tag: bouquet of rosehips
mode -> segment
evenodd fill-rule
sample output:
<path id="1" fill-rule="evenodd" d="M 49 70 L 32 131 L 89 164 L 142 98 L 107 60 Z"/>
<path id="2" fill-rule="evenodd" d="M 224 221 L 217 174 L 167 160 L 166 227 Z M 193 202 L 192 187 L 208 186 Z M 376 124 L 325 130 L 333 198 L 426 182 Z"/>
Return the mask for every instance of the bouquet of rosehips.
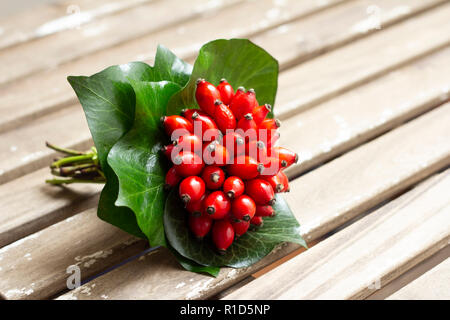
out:
<path id="1" fill-rule="evenodd" d="M 285 148 L 274 146 L 279 137 L 277 130 L 280 125 L 279 121 L 267 117 L 272 110 L 269 104 L 259 105 L 254 88 L 247 91 L 241 86 L 235 91 L 226 79 L 222 79 L 217 87 L 203 79 L 197 79 L 195 96 L 200 109 L 183 109 L 181 115 L 165 116 L 161 118 L 165 131 L 174 143 L 163 147 L 163 151 L 173 164 L 166 174 L 165 184 L 168 189 L 179 185 L 178 193 L 188 213 L 188 226 L 197 239 L 202 239 L 211 232 L 213 241 L 219 253 L 224 254 L 233 241 L 247 232 L 251 224 L 257 228 L 263 224 L 263 217 L 274 217 L 275 193 L 289 191 L 288 178 L 282 170 L 297 162 L 298 158 L 296 153 Z"/>
<path id="2" fill-rule="evenodd" d="M 277 88 L 278 62 L 264 50 L 245 39 L 213 40 L 202 47 L 193 67 L 162 46 L 158 47 L 153 67 L 139 61 L 111 67 L 89 77 L 79 76 L 68 78 L 82 105 L 95 145 L 89 152 L 83 152 L 47 145 L 65 155 L 51 164 L 52 174 L 59 178 L 46 181 L 56 185 L 79 182 L 105 183 L 98 204 L 98 217 L 136 236 L 148 239 L 151 246 L 163 246 L 170 249 L 183 267 L 189 270 L 217 275 L 220 266 L 246 267 L 258 261 L 283 242 L 293 242 L 306 246 L 299 232 L 299 225 L 288 206 L 279 193 L 289 191 L 288 179 L 282 170 L 297 162 L 297 155 L 292 151 L 277 146 L 279 121 L 273 119 L 273 107 Z"/>

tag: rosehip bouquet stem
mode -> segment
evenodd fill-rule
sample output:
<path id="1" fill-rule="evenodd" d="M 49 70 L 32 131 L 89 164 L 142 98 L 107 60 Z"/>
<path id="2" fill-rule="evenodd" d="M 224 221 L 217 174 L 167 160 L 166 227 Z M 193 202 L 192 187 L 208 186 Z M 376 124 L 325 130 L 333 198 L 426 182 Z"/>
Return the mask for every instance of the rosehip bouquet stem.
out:
<path id="1" fill-rule="evenodd" d="M 295 152 L 278 146 L 280 121 L 273 119 L 273 107 L 277 88 L 278 62 L 264 50 L 245 39 L 213 40 L 202 47 L 193 67 L 177 57 L 166 48 L 159 45 L 153 67 L 139 61 L 111 67 L 89 77 L 81 76 L 68 78 L 82 105 L 96 147 L 86 153 L 49 146 L 65 155 L 51 164 L 51 172 L 58 178 L 46 181 L 53 184 L 84 182 L 105 183 L 99 202 L 98 217 L 136 236 L 148 239 L 151 246 L 163 246 L 170 249 L 183 267 L 189 270 L 217 275 L 220 266 L 246 267 L 258 261 L 283 242 L 293 242 L 306 246 L 299 232 L 299 225 L 280 193 L 289 191 L 288 179 L 282 170 L 297 162 L 298 158 Z"/>
<path id="2" fill-rule="evenodd" d="M 78 183 L 105 183 L 106 181 L 104 174 L 99 165 L 97 151 L 95 147 L 86 152 L 81 152 L 74 150 L 58 147 L 47 142 L 46 145 L 47 147 L 63 154 L 64 154 L 64 157 L 58 158 L 50 165 L 51 172 L 53 176 L 62 177 L 49 180 L 46 180 L 47 183 L 55 185 Z"/>

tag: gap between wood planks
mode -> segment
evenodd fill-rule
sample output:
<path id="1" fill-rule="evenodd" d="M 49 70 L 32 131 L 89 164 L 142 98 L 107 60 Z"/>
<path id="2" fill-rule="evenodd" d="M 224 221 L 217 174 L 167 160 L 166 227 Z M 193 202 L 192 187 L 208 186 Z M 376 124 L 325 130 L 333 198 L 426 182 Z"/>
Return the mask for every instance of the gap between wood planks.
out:
<path id="1" fill-rule="evenodd" d="M 447 259 L 450 257 L 450 245 L 439 251 L 429 258 L 420 263 L 401 275 L 397 278 L 365 299 L 370 300 L 392 299 L 391 296 L 398 292 L 401 292 L 404 287 L 411 283 L 414 283 L 416 279 L 420 279 L 423 275 L 437 267 Z M 423 299 L 433 299 L 436 297 L 422 296 L 421 294 L 417 294 Z M 441 298 L 450 299 L 450 294 Z M 443 284 L 448 286 L 449 283 Z M 448 291 L 450 292 L 450 288 Z"/>

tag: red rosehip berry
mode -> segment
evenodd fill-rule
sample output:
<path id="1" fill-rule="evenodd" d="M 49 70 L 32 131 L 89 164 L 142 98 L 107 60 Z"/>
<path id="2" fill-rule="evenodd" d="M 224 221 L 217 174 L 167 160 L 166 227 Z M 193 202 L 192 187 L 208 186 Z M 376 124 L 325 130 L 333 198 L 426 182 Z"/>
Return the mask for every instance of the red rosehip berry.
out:
<path id="1" fill-rule="evenodd" d="M 284 169 L 292 165 L 293 164 L 298 162 L 298 154 L 286 148 L 282 147 L 274 147 L 269 150 L 270 157 L 271 156 L 277 158 L 280 160 L 281 167 Z"/>
<path id="2" fill-rule="evenodd" d="M 246 155 L 258 160 L 260 162 L 264 164 L 266 162 L 267 156 L 267 152 L 264 142 L 255 140 L 248 143 L 247 143 L 245 147 L 246 149 L 245 153 Z"/>
<path id="3" fill-rule="evenodd" d="M 183 202 L 185 206 L 190 202 L 200 200 L 205 193 L 206 188 L 204 181 L 200 177 L 196 176 L 190 176 L 181 181 L 179 188 L 179 195 Z"/>
<path id="4" fill-rule="evenodd" d="M 219 189 L 223 184 L 225 180 L 225 175 L 224 171 L 220 168 L 216 166 L 206 166 L 202 173 L 202 178 L 204 181 L 208 189 L 213 190 Z"/>
<path id="5" fill-rule="evenodd" d="M 259 129 L 273 130 L 277 130 L 281 125 L 281 122 L 277 119 L 264 119 L 259 126 Z"/>
<path id="6" fill-rule="evenodd" d="M 250 226 L 250 221 L 238 220 L 231 219 L 231 223 L 235 232 L 235 237 L 237 238 L 241 236 L 247 232 Z"/>
<path id="7" fill-rule="evenodd" d="M 202 159 L 199 155 L 189 151 L 183 151 L 173 158 L 174 167 L 176 168 L 177 173 L 183 177 L 186 177 L 200 174 L 204 166 Z"/>
<path id="8" fill-rule="evenodd" d="M 237 176 L 244 180 L 247 180 L 255 178 L 264 170 L 264 165 L 258 162 L 253 158 L 244 155 L 240 155 L 235 158 L 232 164 L 228 165 L 227 168 L 229 175 L 233 176 Z"/>
<path id="9" fill-rule="evenodd" d="M 220 83 L 217 87 L 217 88 L 220 93 L 221 99 L 220 99 L 224 104 L 229 105 L 232 100 L 234 96 L 234 91 L 232 87 L 226 80 L 227 79 L 221 79 Z"/>
<path id="10" fill-rule="evenodd" d="M 256 123 L 253 119 L 253 117 L 251 113 L 247 113 L 239 120 L 237 124 L 236 129 L 239 129 L 243 131 L 245 137 L 249 137 L 249 141 L 254 140 L 257 138 L 257 133 L 258 127 Z"/>
<path id="11" fill-rule="evenodd" d="M 271 217 L 275 215 L 275 212 L 272 206 L 268 205 L 256 205 L 256 211 L 255 215 L 261 217 Z"/>
<path id="12" fill-rule="evenodd" d="M 216 107 L 214 103 L 216 100 L 220 100 L 221 96 L 219 90 L 215 86 L 208 82 L 203 79 L 197 79 L 197 85 L 195 95 L 198 104 L 201 110 L 205 112 L 210 116 L 214 116 L 214 112 Z"/>
<path id="13" fill-rule="evenodd" d="M 259 106 L 255 108 L 252 112 L 253 119 L 258 127 L 259 126 L 265 119 L 270 112 L 271 110 L 271 105 L 269 104 L 264 104 L 266 105 Z"/>
<path id="14" fill-rule="evenodd" d="M 229 107 L 224 104 L 219 100 L 218 99 L 215 103 L 216 108 L 215 111 L 214 115 L 214 119 L 218 127 L 223 134 L 227 134 L 227 130 L 234 130 L 236 127 L 236 119 L 233 113 L 230 109 Z"/>
<path id="15" fill-rule="evenodd" d="M 239 220 L 250 221 L 253 216 L 255 215 L 256 209 L 256 205 L 252 198 L 246 195 L 241 195 L 233 200 L 232 203 L 231 210 L 234 217 Z"/>
<path id="16" fill-rule="evenodd" d="M 225 254 L 228 248 L 233 242 L 235 234 L 234 229 L 231 223 L 227 220 L 221 220 L 219 221 L 215 221 L 212 230 L 212 238 L 214 243 L 220 254 Z"/>
<path id="17" fill-rule="evenodd" d="M 224 166 L 230 163 L 230 156 L 227 149 L 223 146 L 215 141 L 205 145 L 203 149 L 203 159 L 206 164 L 209 165 Z"/>
<path id="18" fill-rule="evenodd" d="M 165 131 L 172 141 L 173 141 L 186 134 L 193 133 L 193 124 L 183 117 L 176 115 L 170 116 L 162 116 L 161 121 Z"/>
<path id="19" fill-rule="evenodd" d="M 270 149 L 274 147 L 276 143 L 279 139 L 280 137 L 280 133 L 275 130 L 269 130 L 271 131 L 267 131 L 267 136 L 266 145 L 267 149 Z"/>
<path id="20" fill-rule="evenodd" d="M 261 175 L 261 178 L 265 180 L 270 183 L 271 186 L 275 193 L 279 193 L 284 191 L 285 189 L 285 185 L 284 183 L 278 175 L 280 171 L 275 175 L 269 176 Z"/>
<path id="21" fill-rule="evenodd" d="M 206 115 L 208 114 L 202 111 L 203 110 L 197 109 L 192 108 L 190 109 L 183 109 L 181 112 L 181 116 L 185 118 L 189 121 L 192 122 L 192 115 L 196 112 L 202 115 Z"/>
<path id="22" fill-rule="evenodd" d="M 283 192 L 289 192 L 290 190 L 289 184 L 289 180 L 285 173 L 281 170 L 277 173 L 277 176 L 280 181 L 283 185 Z"/>
<path id="23" fill-rule="evenodd" d="M 231 202 L 222 191 L 214 191 L 205 198 L 203 202 L 203 209 L 206 214 L 211 218 L 217 220 L 222 219 L 230 212 L 231 208 Z"/>
<path id="24" fill-rule="evenodd" d="M 254 179 L 246 182 L 245 188 L 246 194 L 254 200 L 257 205 L 273 205 L 275 202 L 275 198 L 274 191 L 270 183 L 262 179 Z"/>
<path id="25" fill-rule="evenodd" d="M 231 176 L 226 179 L 223 185 L 223 190 L 226 195 L 231 199 L 237 198 L 243 194 L 245 189 L 245 185 L 243 181 L 239 177 L 235 176 Z"/>
<path id="26" fill-rule="evenodd" d="M 250 89 L 244 94 L 242 88 L 239 88 L 231 102 L 229 106 L 236 118 L 238 120 L 242 119 L 246 114 L 251 113 L 255 107 L 256 103 L 256 97 L 254 89 Z"/>
<path id="27" fill-rule="evenodd" d="M 267 156 L 262 163 L 264 164 L 264 168 L 261 174 L 261 177 L 265 179 L 273 176 L 277 174 L 281 169 L 281 167 L 280 160 L 276 158 Z"/>
<path id="28" fill-rule="evenodd" d="M 172 161 L 172 151 L 173 151 L 175 146 L 172 144 L 168 144 L 170 145 L 163 146 L 161 149 L 161 150 L 167 158 L 171 161 Z"/>
<path id="29" fill-rule="evenodd" d="M 202 239 L 208 234 L 212 227 L 213 222 L 212 219 L 206 216 L 192 216 L 192 215 L 188 217 L 188 222 L 190 229 L 198 239 Z"/>
<path id="30" fill-rule="evenodd" d="M 198 135 L 203 141 L 208 141 L 219 140 L 222 138 L 222 134 L 219 130 L 214 120 L 209 116 L 205 114 L 202 114 L 198 112 L 194 112 L 191 117 L 194 127 L 194 134 Z"/>
<path id="31" fill-rule="evenodd" d="M 263 223 L 263 218 L 260 216 L 255 215 L 250 221 L 250 224 L 256 227 L 262 227 Z"/>
<path id="32" fill-rule="evenodd" d="M 176 186 L 181 181 L 182 177 L 179 175 L 178 174 L 175 168 L 176 167 L 171 167 L 168 171 L 165 177 L 165 188 L 168 189 L 169 189 Z"/>
<path id="33" fill-rule="evenodd" d="M 189 201 L 187 205 L 186 206 L 186 210 L 192 215 L 197 217 L 202 215 L 203 211 L 203 202 L 206 196 L 206 191 L 205 193 L 199 200 L 193 201 Z"/>
<path id="34" fill-rule="evenodd" d="M 189 134 L 179 137 L 174 143 L 175 149 L 177 153 L 181 152 L 182 151 L 188 151 L 193 152 L 198 155 L 201 155 L 202 151 L 203 142 L 202 141 L 199 137 L 193 134 Z"/>
<path id="35" fill-rule="evenodd" d="M 245 141 L 243 137 L 238 133 L 233 131 L 234 132 L 229 132 L 223 137 L 222 144 L 228 151 L 230 155 L 230 157 L 233 157 L 244 154 L 246 146 L 245 145 Z"/>

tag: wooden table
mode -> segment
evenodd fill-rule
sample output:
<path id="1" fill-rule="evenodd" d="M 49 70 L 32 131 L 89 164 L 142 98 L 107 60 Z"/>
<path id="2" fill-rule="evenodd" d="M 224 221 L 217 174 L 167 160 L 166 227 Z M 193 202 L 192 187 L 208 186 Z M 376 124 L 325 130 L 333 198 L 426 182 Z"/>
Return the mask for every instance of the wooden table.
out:
<path id="1" fill-rule="evenodd" d="M 52 5 L 46 5 L 0 20 L 0 295 L 7 299 L 313 299 L 450 298 L 450 53 L 450 1 L 446 0 L 258 0 L 187 1 L 171 0 L 74 0 Z M 281 68 L 275 115 L 282 120 L 281 144 L 299 152 L 300 162 L 287 171 L 291 181 L 291 191 L 286 197 L 311 248 L 304 253 L 297 245 L 284 244 L 254 266 L 244 269 L 223 268 L 217 278 L 184 271 L 166 249 L 148 249 L 146 242 L 129 235 L 96 218 L 96 205 L 101 186 L 82 185 L 59 188 L 45 185 L 44 180 L 49 177 L 48 163 L 56 155 L 43 144 L 47 140 L 61 146 L 87 149 L 92 143 L 82 110 L 66 79 L 67 75 L 92 74 L 110 65 L 141 59 L 150 63 L 159 42 L 192 63 L 200 46 L 210 39 L 247 37 L 266 49 L 279 60 Z M 82 285 L 74 290 L 68 290 L 67 281 L 73 264 L 80 268 Z"/>

